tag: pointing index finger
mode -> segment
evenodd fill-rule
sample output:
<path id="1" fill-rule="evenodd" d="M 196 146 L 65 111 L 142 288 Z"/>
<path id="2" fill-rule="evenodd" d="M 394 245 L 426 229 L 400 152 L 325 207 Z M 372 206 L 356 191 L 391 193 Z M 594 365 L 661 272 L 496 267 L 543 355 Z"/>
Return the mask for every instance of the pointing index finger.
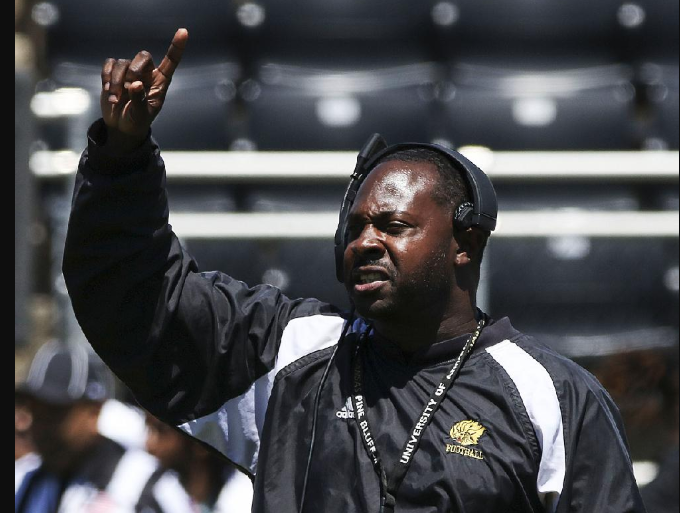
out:
<path id="1" fill-rule="evenodd" d="M 188 31 L 183 28 L 179 28 L 175 34 L 167 53 L 158 67 L 158 69 L 166 78 L 171 79 L 175 71 L 181 60 L 182 56 L 188 37 Z"/>

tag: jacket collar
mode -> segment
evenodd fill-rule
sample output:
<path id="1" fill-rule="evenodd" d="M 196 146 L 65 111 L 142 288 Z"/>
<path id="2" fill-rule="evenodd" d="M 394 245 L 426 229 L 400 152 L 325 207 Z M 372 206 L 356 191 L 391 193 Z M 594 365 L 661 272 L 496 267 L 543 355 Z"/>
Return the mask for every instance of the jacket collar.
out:
<path id="1" fill-rule="evenodd" d="M 371 333 L 369 337 L 369 346 L 373 349 L 382 357 L 397 364 L 420 367 L 434 365 L 452 360 L 457 357 L 471 334 L 464 334 L 451 339 L 435 343 L 412 354 L 404 353 L 397 345 L 386 339 L 378 337 Z M 511 324 L 509 318 L 505 317 L 497 321 L 489 319 L 473 349 L 471 357 L 483 350 L 503 340 L 517 337 L 520 333 Z"/>

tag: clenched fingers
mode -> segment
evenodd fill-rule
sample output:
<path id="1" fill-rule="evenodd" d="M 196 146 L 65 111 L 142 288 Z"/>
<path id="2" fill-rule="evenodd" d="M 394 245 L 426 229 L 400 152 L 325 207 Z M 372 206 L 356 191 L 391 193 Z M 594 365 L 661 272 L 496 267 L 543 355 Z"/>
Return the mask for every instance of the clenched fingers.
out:
<path id="1" fill-rule="evenodd" d="M 124 86 L 126 74 L 131 61 L 126 59 L 119 59 L 114 63 L 111 75 L 110 85 L 108 93 L 109 93 L 108 101 L 111 103 L 118 103 L 124 93 Z"/>
<path id="2" fill-rule="evenodd" d="M 150 53 L 146 51 L 142 51 L 137 54 L 128 67 L 125 78 L 125 84 L 128 85 L 140 80 L 147 89 L 151 86 L 152 79 L 152 75 L 154 68 L 153 60 Z"/>

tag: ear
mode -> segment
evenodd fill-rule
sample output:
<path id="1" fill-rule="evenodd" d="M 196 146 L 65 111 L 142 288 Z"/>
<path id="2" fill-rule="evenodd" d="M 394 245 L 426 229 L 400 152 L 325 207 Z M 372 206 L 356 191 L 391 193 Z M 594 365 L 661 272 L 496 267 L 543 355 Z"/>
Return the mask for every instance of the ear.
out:
<path id="1" fill-rule="evenodd" d="M 468 228 L 461 231 L 454 231 L 454 237 L 458 245 L 455 261 L 455 265 L 460 266 L 465 266 L 477 261 L 486 244 L 487 235 L 484 232 L 476 228 Z"/>

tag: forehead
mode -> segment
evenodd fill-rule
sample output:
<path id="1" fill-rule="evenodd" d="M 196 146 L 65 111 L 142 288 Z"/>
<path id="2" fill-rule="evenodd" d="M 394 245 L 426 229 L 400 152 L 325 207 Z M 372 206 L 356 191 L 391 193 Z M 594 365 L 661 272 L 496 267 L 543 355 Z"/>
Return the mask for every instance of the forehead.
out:
<path id="1" fill-rule="evenodd" d="M 433 188 L 438 185 L 438 172 L 434 164 L 427 162 L 407 162 L 394 160 L 382 163 L 370 172 L 359 189 L 353 210 L 370 205 L 374 208 L 389 208 L 398 207 L 405 208 L 414 203 L 434 202 L 432 195 Z"/>

